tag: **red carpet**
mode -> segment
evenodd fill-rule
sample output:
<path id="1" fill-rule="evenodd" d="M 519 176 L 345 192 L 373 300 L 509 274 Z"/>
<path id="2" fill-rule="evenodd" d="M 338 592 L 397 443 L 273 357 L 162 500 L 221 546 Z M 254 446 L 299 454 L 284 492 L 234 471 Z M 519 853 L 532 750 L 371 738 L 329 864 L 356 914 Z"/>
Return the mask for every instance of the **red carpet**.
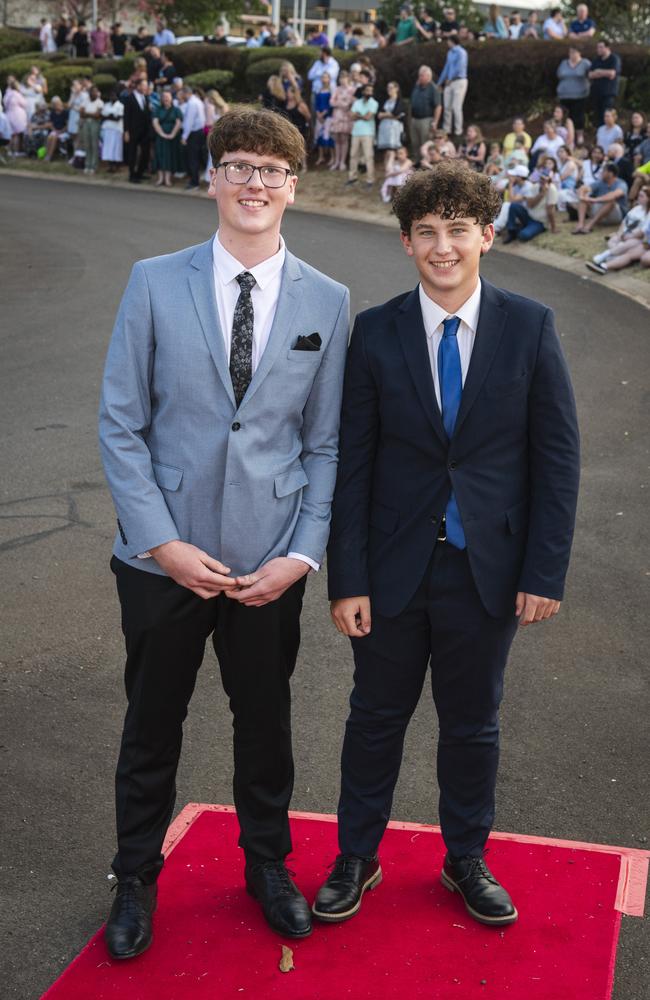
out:
<path id="1" fill-rule="evenodd" d="M 458 895 L 449 893 L 437 879 L 445 848 L 436 827 L 392 823 L 381 846 L 384 884 L 365 896 L 361 913 L 347 924 L 317 925 L 311 938 L 293 943 L 295 970 L 285 975 L 278 970 L 282 942 L 266 925 L 257 904 L 244 892 L 236 819 L 229 807 L 188 806 L 176 821 L 168 839 L 168 861 L 162 874 L 153 948 L 137 959 L 121 963 L 109 961 L 100 931 L 45 995 L 49 1000 L 223 1000 L 241 998 L 299 1000 L 426 998 L 430 1000 L 468 1000 L 483 996 L 503 1000 L 603 1000 L 610 997 L 621 912 L 642 914 L 649 852 L 496 834 L 490 840 L 489 864 L 508 886 L 519 910 L 520 922 L 502 930 L 484 927 L 470 920 Z M 291 864 L 301 888 L 311 900 L 336 852 L 336 826 L 331 817 L 293 815 L 295 860 Z"/>

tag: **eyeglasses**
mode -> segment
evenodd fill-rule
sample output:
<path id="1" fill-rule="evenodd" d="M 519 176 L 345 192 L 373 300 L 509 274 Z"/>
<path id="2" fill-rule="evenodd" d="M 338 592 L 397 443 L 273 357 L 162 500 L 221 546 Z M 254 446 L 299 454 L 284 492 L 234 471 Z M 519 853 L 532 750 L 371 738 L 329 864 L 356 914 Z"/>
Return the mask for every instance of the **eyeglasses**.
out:
<path id="1" fill-rule="evenodd" d="M 237 161 L 228 161 L 216 164 L 215 170 L 223 166 L 226 180 L 230 183 L 237 185 L 247 184 L 252 179 L 254 172 L 258 171 L 261 182 L 266 188 L 280 188 L 284 186 L 288 177 L 292 175 L 292 170 L 271 165 L 255 166 L 249 163 Z"/>

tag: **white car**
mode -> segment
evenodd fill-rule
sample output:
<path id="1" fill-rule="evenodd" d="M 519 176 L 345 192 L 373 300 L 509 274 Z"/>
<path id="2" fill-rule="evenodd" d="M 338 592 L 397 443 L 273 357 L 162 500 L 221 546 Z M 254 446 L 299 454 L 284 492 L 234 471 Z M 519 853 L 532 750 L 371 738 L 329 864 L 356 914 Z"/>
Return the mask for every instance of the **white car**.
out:
<path id="1" fill-rule="evenodd" d="M 181 36 L 176 38 L 176 44 L 193 43 L 201 43 L 205 40 L 203 35 L 195 35 L 191 36 Z M 235 47 L 244 45 L 246 40 L 243 36 L 236 36 L 228 35 L 226 38 L 228 46 Z"/>

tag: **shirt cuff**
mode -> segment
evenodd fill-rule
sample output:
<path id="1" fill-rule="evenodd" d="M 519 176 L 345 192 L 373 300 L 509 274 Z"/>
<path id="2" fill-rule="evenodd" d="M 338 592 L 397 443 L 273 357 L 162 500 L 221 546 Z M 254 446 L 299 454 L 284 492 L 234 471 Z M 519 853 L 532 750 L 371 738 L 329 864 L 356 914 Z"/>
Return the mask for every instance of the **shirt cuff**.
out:
<path id="1" fill-rule="evenodd" d="M 320 564 L 305 555 L 295 552 L 289 552 L 287 557 L 299 560 L 307 564 L 316 572 L 318 572 L 320 568 Z"/>

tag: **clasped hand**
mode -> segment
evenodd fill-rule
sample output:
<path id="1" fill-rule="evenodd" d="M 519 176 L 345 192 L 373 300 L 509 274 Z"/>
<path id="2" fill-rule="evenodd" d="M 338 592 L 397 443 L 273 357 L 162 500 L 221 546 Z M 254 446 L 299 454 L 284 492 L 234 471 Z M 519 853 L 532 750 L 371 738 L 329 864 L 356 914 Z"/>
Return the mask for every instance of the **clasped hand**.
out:
<path id="1" fill-rule="evenodd" d="M 231 569 L 190 543 L 174 540 L 152 549 L 151 553 L 163 570 L 177 583 L 206 600 L 216 597 L 221 593 L 248 606 L 259 607 L 276 600 L 294 583 L 309 571 L 309 566 L 300 560 L 284 557 L 279 557 L 270 561 L 251 574 L 238 577 L 230 577 Z"/>

